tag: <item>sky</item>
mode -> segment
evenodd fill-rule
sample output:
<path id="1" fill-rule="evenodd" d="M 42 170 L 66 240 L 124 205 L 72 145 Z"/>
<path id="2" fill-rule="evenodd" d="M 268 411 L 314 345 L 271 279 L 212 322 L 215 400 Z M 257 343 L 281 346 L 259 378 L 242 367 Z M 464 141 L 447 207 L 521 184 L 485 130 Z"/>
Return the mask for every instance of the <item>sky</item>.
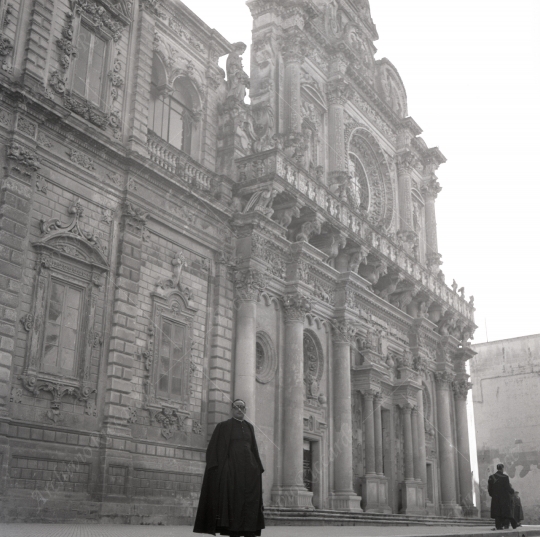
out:
<path id="1" fill-rule="evenodd" d="M 540 171 L 540 0 L 371 0 L 371 13 L 379 35 L 376 59 L 387 57 L 398 69 L 407 91 L 409 113 L 424 131 L 422 137 L 430 147 L 438 146 L 448 160 L 437 172 L 442 189 L 436 202 L 439 248 L 443 258 L 442 269 L 450 286 L 454 278 L 459 286 L 465 286 L 466 296 L 474 295 L 476 329 L 473 344 L 540 333 L 540 317 L 535 310 L 540 304 Z M 182 0 L 191 10 L 230 41 L 251 42 L 251 15 L 243 0 Z M 249 50 L 244 56 L 244 65 L 249 66 Z"/>

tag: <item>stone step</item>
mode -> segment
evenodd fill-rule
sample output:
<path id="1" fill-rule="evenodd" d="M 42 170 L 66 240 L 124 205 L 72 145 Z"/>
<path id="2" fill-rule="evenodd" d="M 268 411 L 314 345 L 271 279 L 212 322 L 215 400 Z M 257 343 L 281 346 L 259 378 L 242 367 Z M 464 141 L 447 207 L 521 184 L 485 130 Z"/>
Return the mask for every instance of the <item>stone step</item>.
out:
<path id="1" fill-rule="evenodd" d="M 268 507 L 265 511 L 265 520 L 268 525 L 309 525 L 313 526 L 322 525 L 400 525 L 407 526 L 412 525 L 435 526 L 492 526 L 492 520 L 473 518 L 454 518 L 425 515 L 408 515 L 373 513 L 353 513 L 346 511 L 297 509 Z"/>

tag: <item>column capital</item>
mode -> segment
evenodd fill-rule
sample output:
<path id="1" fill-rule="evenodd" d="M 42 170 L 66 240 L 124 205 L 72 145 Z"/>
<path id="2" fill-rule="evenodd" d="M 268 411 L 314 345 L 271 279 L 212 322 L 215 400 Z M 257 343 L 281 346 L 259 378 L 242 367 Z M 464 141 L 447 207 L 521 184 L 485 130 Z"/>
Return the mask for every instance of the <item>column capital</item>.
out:
<path id="1" fill-rule="evenodd" d="M 461 379 L 452 381 L 452 387 L 454 392 L 454 396 L 456 399 L 460 399 L 467 400 L 468 391 L 472 388 L 472 383 L 465 379 Z"/>
<path id="2" fill-rule="evenodd" d="M 414 415 L 418 415 L 418 407 L 416 406 L 412 406 L 412 413 L 413 417 Z"/>
<path id="3" fill-rule="evenodd" d="M 380 392 L 376 390 L 372 389 L 367 389 L 362 392 L 364 397 L 368 399 L 374 399 L 378 394 L 379 396 Z"/>
<path id="4" fill-rule="evenodd" d="M 435 175 L 433 175 L 424 181 L 421 187 L 421 191 L 424 196 L 428 198 L 436 199 L 438 195 L 442 190 L 442 188 L 439 183 Z"/>
<path id="5" fill-rule="evenodd" d="M 414 407 L 413 406 L 411 403 L 406 402 L 400 405 L 400 407 L 404 414 L 408 414 L 410 415 Z"/>
<path id="6" fill-rule="evenodd" d="M 399 174 L 410 174 L 414 168 L 418 165 L 419 161 L 416 155 L 410 150 L 406 150 L 398 154 L 396 158 L 396 162 Z"/>
<path id="7" fill-rule="evenodd" d="M 357 334 L 358 329 L 356 325 L 349 320 L 345 319 L 346 320 L 335 321 L 331 321 L 332 333 L 334 343 L 345 343 L 349 344 L 353 341 Z"/>
<path id="8" fill-rule="evenodd" d="M 343 106 L 352 98 L 353 91 L 349 84 L 345 81 L 341 79 L 329 82 L 328 87 L 327 96 L 329 104 L 331 105 L 335 104 Z"/>
<path id="9" fill-rule="evenodd" d="M 381 405 L 384 398 L 384 396 L 382 392 L 376 392 L 374 398 L 374 402 L 376 406 L 380 406 Z"/>
<path id="10" fill-rule="evenodd" d="M 292 28 L 283 36 L 281 44 L 281 51 L 285 64 L 296 62 L 300 63 L 303 62 L 308 52 L 308 43 L 303 33 L 298 29 Z"/>
<path id="11" fill-rule="evenodd" d="M 281 296 L 281 300 L 283 304 L 285 316 L 285 322 L 304 322 L 305 314 L 311 311 L 311 303 L 309 299 L 299 293 Z"/>
<path id="12" fill-rule="evenodd" d="M 239 270 L 233 270 L 231 279 L 234 283 L 237 295 L 238 298 L 243 301 L 255 301 L 266 287 L 266 275 L 261 270 L 250 268 Z"/>
<path id="13" fill-rule="evenodd" d="M 441 388 L 448 388 L 451 386 L 455 376 L 454 374 L 448 371 L 438 371 L 434 373 L 434 376 L 437 386 Z"/>

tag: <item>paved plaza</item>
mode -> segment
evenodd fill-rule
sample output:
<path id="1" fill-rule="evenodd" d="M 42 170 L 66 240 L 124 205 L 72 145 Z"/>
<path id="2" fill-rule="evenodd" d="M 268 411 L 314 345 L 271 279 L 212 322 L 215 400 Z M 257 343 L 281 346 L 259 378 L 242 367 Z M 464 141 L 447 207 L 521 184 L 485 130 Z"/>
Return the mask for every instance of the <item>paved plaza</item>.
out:
<path id="1" fill-rule="evenodd" d="M 527 526 L 513 530 L 492 531 L 487 527 L 472 528 L 468 527 L 440 526 L 409 526 L 405 527 L 385 526 L 274 526 L 263 530 L 262 537 L 413 537 L 418 536 L 427 537 L 432 536 L 443 537 L 460 536 L 489 537 L 493 536 L 502 537 L 533 537 L 540 536 L 540 526 Z M 60 524 L 0 524 L 0 537 L 190 537 L 195 535 L 191 526 L 155 526 L 109 525 Z"/>

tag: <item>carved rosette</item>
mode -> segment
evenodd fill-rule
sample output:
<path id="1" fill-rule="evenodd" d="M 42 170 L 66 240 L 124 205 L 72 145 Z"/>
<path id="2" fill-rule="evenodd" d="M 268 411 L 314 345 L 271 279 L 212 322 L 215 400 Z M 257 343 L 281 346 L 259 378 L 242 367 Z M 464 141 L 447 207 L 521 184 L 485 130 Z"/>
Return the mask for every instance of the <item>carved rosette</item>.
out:
<path id="1" fill-rule="evenodd" d="M 254 301 L 259 297 L 261 292 L 266 288 L 266 275 L 258 269 L 247 268 L 249 269 L 237 270 L 233 272 L 233 279 L 237 295 L 237 298 L 243 301 Z"/>
<path id="2" fill-rule="evenodd" d="M 333 341 L 336 343 L 344 343 L 349 344 L 355 339 L 358 330 L 356 325 L 354 325 L 348 320 L 342 320 L 340 321 L 335 321 L 331 323 L 332 329 Z"/>
<path id="3" fill-rule="evenodd" d="M 460 399 L 467 400 L 468 391 L 472 388 L 472 383 L 465 379 L 461 379 L 459 380 L 453 381 L 452 386 L 454 393 L 455 399 Z"/>
<path id="4" fill-rule="evenodd" d="M 438 387 L 443 388 L 451 388 L 452 384 L 455 377 L 454 374 L 448 371 L 440 371 L 434 373 L 434 377 Z"/>
<path id="5" fill-rule="evenodd" d="M 305 314 L 311 311 L 311 303 L 309 299 L 298 293 L 296 294 L 291 294 L 281 297 L 284 309 L 285 322 L 304 322 Z"/>

